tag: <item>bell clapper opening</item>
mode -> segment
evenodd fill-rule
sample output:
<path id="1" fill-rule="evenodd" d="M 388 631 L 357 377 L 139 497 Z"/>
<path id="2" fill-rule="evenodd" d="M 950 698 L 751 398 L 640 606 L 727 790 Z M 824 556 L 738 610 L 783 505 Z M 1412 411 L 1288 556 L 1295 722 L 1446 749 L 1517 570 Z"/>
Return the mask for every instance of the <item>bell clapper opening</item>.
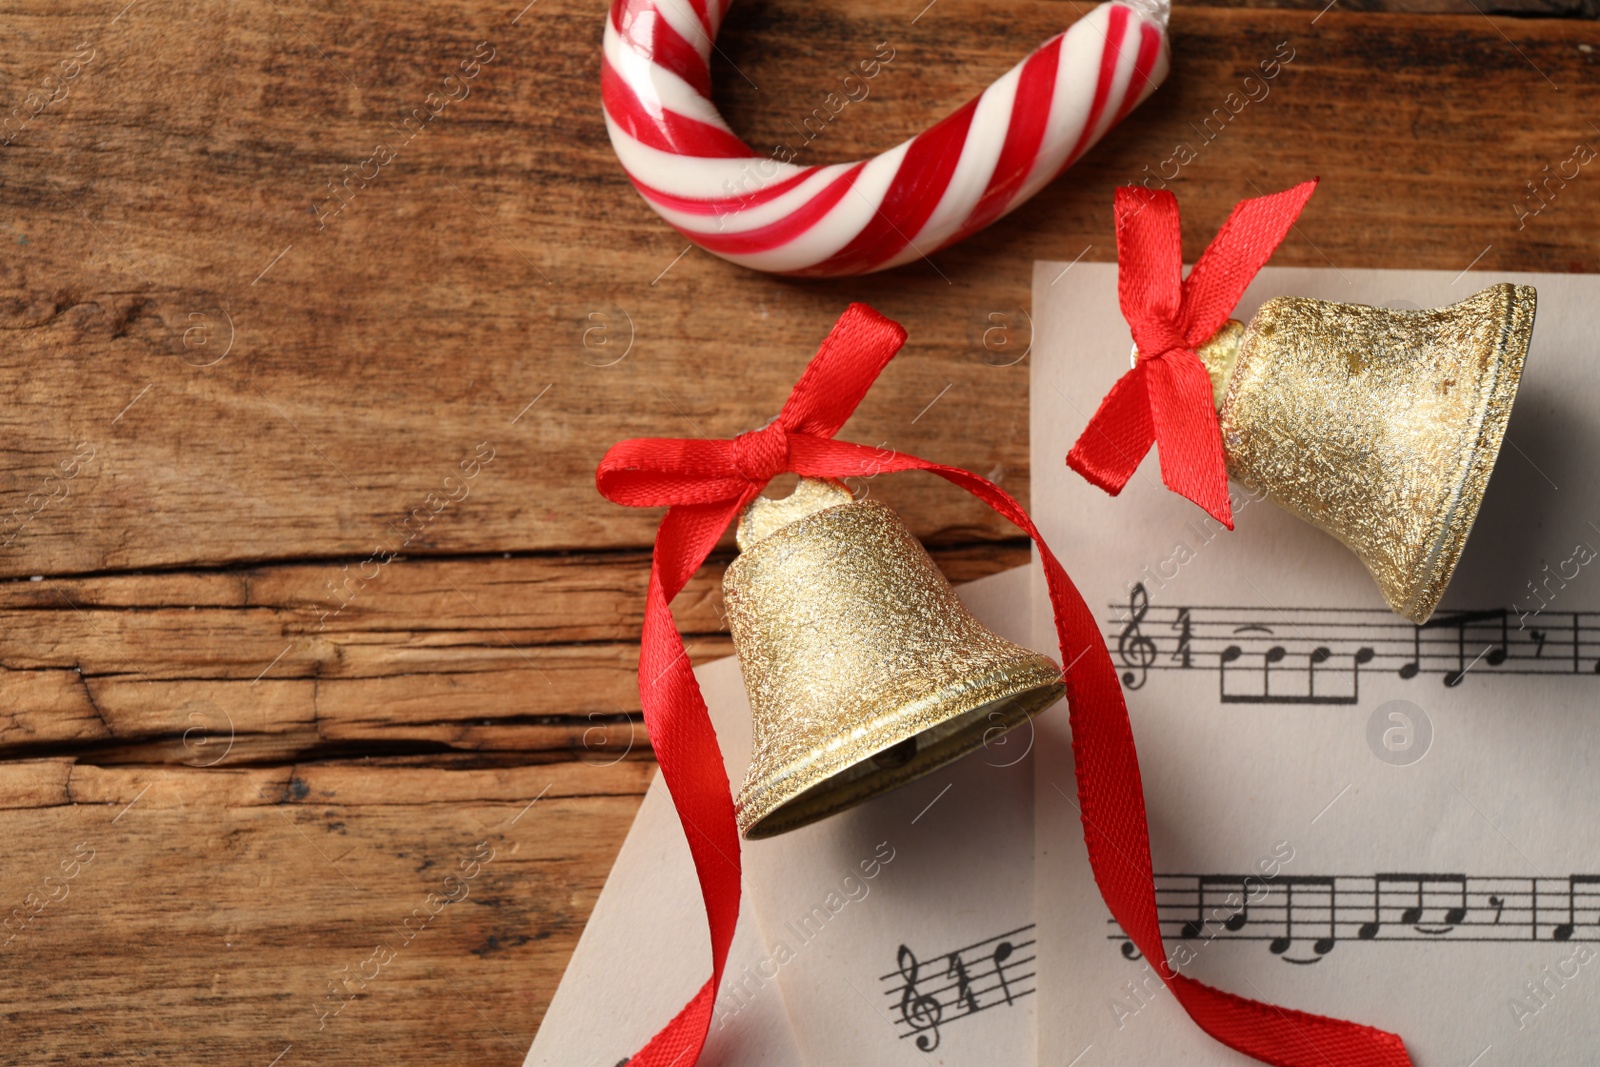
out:
<path id="1" fill-rule="evenodd" d="M 871 757 L 871 761 L 879 768 L 890 769 L 906 766 L 915 756 L 917 751 L 917 736 L 912 736 L 881 751 Z"/>

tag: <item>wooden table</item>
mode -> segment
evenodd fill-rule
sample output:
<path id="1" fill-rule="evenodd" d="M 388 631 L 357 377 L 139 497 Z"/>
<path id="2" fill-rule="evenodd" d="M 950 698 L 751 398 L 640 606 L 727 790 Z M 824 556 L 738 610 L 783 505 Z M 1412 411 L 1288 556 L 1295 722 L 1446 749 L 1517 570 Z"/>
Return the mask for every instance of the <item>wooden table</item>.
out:
<path id="1" fill-rule="evenodd" d="M 1482 15 L 1466 0 L 1403 0 L 1430 11 L 1180 6 L 1172 20 L 1175 72 L 1164 88 L 1063 180 L 969 243 L 883 276 L 816 284 L 761 277 L 686 247 L 632 192 L 608 148 L 597 96 L 602 4 L 201 3 L 114 0 L 105 5 L 26 3 L 2 15 L 7 139 L 0 154 L 4 223 L 0 542 L 0 867 L 7 1063 L 158 1062 L 222 1064 L 520 1062 L 653 771 L 633 679 L 650 536 L 659 515 L 616 509 L 595 495 L 591 472 L 607 444 L 629 435 L 731 435 L 766 421 L 845 302 L 861 298 L 908 325 L 912 338 L 844 434 L 964 465 L 1027 497 L 1028 278 L 1035 258 L 1111 260 L 1110 195 L 1191 144 L 1197 154 L 1172 184 L 1184 204 L 1185 251 L 1193 257 L 1236 199 L 1320 173 L 1325 182 L 1276 262 L 1317 266 L 1600 271 L 1600 172 L 1545 180 L 1600 134 L 1600 28 L 1583 21 Z M 890 41 L 896 59 L 811 147 L 814 159 L 849 158 L 904 138 L 957 105 L 1083 8 L 1050 0 L 841 0 L 746 0 L 723 31 L 717 81 L 729 120 L 756 147 L 786 138 L 856 57 Z M 1025 560 L 1013 530 L 934 478 L 875 482 L 959 580 Z M 728 654 L 716 604 L 724 554 L 676 605 L 696 660 Z M 1246 74 L 1282 47 L 1293 51 L 1266 99 L 1205 125 Z M 404 122 L 462 61 L 479 64 L 469 92 L 405 140 Z M 379 141 L 403 145 L 335 214 L 329 184 L 361 170 Z M 1592 1 L 1510 0 L 1528 9 L 1585 13 Z"/>

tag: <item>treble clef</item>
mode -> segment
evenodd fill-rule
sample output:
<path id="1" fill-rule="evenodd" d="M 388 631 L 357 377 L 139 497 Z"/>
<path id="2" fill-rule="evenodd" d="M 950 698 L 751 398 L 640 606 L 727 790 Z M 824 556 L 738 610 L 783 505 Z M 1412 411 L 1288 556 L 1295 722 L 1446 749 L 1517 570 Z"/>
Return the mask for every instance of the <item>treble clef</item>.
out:
<path id="1" fill-rule="evenodd" d="M 918 993 L 916 989 L 920 967 L 918 960 L 909 948 L 903 944 L 899 946 L 897 964 L 905 983 L 899 1007 L 904 1020 L 912 1029 L 913 1034 L 925 1030 L 930 1032 L 916 1037 L 916 1046 L 926 1053 L 938 1047 L 939 1040 L 938 1025 L 942 1016 L 942 1005 L 934 995 Z"/>
<path id="2" fill-rule="evenodd" d="M 1131 618 L 1119 635 L 1118 644 L 1118 654 L 1123 664 L 1131 669 L 1122 674 L 1122 681 L 1130 689 L 1138 689 L 1144 684 L 1150 664 L 1155 660 L 1157 653 L 1156 643 L 1141 633 L 1140 624 L 1149 609 L 1148 595 L 1142 583 L 1136 583 L 1132 590 L 1129 603 Z"/>

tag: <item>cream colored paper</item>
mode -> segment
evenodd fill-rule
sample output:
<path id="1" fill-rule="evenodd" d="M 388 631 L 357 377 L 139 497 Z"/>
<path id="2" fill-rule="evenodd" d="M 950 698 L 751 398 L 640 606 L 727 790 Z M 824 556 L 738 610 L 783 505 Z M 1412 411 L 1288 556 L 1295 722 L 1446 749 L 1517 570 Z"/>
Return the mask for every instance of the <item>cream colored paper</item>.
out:
<path id="1" fill-rule="evenodd" d="M 652 782 L 526 1058 L 524 1067 L 616 1067 L 637 1051 L 678 1012 L 710 974 L 710 943 L 700 890 L 681 825 L 660 773 Z M 776 982 L 750 978 L 766 954 L 749 907 L 749 878 L 708 1040 L 698 1063 L 702 1067 L 801 1067 L 804 1063 L 789 1026 Z M 737 661 L 729 657 L 696 668 L 719 738 L 726 765 L 740 773 L 749 753 L 749 725 L 723 728 L 731 715 L 749 713 L 726 696 L 738 683 Z"/>
<path id="2" fill-rule="evenodd" d="M 1118 307 L 1114 264 L 1035 264 L 1032 420 L 1033 515 L 1104 625 L 1117 666 L 1141 685 L 1125 688 L 1140 753 L 1168 951 L 1183 972 L 1236 993 L 1398 1031 L 1420 1067 L 1595 1063 L 1600 1047 L 1600 884 L 1568 879 L 1600 872 L 1600 567 L 1578 562 L 1600 547 L 1600 277 L 1266 268 L 1236 312 L 1242 320 L 1276 294 L 1409 308 L 1448 305 L 1500 280 L 1537 286 L 1539 310 L 1522 386 L 1483 509 L 1439 614 L 1509 609 L 1505 646 L 1496 618 L 1418 633 L 1389 615 L 1363 566 L 1339 543 L 1265 501 L 1236 502 L 1236 533 L 1217 532 L 1196 507 L 1162 488 L 1154 451 L 1117 499 L 1066 469 L 1063 459 L 1102 397 L 1129 365 L 1130 337 Z M 1068 1066 L 1250 1063 L 1204 1036 L 1139 960 L 1127 959 L 1088 869 L 1077 812 L 1066 713 L 1061 707 L 1041 718 L 1036 756 L 1037 900 L 1040 940 L 1040 1062 Z M 1205 914 L 1194 908 L 1198 875 L 1247 875 L 1251 885 L 1210 884 Z M 1139 630 L 1129 629 L 1134 582 L 1143 582 L 1149 605 Z M 1035 644 L 1051 631 L 1041 582 L 1035 584 Z M 1328 927 L 1327 888 L 1311 878 L 1332 875 L 1337 924 Z M 1181 666 L 1182 609 L 1188 608 L 1190 668 Z M 1297 895 L 1297 929 L 1283 928 L 1290 885 Z M 1414 644 L 1424 651 L 1419 672 L 1400 675 Z M 1246 917 L 1228 896 L 1242 890 L 1257 898 Z M 1180 940 L 1182 908 L 1198 922 L 1192 937 Z M 1225 679 L 1219 669 L 1227 646 L 1240 648 Z"/>
<path id="3" fill-rule="evenodd" d="M 806 830 L 743 846 L 745 900 L 705 1052 L 703 1067 L 936 1064 L 1032 1065 L 1033 1057 L 1032 847 L 1031 728 L 1022 727 L 947 770 Z M 612 1067 L 638 1049 L 682 1006 L 708 971 L 709 943 L 693 868 L 669 795 L 658 775 L 648 792 L 526 1060 L 526 1067 Z M 926 964 L 918 994 L 956 1000 L 955 978 L 943 979 L 949 952 L 984 941 L 968 972 L 972 1000 L 944 1009 L 948 1021 L 912 1031 L 893 993 L 899 944 L 937 956 Z M 736 659 L 726 658 L 696 669 L 734 787 L 742 780 L 750 745 L 748 704 Z M 1026 639 L 1029 575 L 1019 569 L 960 587 L 958 593 L 982 622 L 1013 640 Z M 931 1015 L 912 998 L 911 1015 L 922 1023 Z M 926 1053 L 915 1047 L 919 1036 L 935 1046 Z M 954 1019 L 974 1001 L 981 1009 Z"/>
<path id="4" fill-rule="evenodd" d="M 749 899 L 774 968 L 804 1060 L 818 1067 L 888 1067 L 932 1064 L 1001 1067 L 1035 1064 L 1033 915 L 1032 728 L 1026 724 L 949 767 L 822 822 L 772 839 L 745 843 L 744 858 Z M 1029 575 L 1021 569 L 962 586 L 958 591 L 978 618 L 1004 636 L 1026 641 Z M 719 730 L 731 729 L 746 706 L 737 673 L 731 670 L 707 681 L 707 698 L 730 713 L 718 719 Z M 903 976 L 911 968 L 902 946 L 916 959 L 917 982 L 908 997 Z"/>
<path id="5" fill-rule="evenodd" d="M 660 775 L 654 779 L 526 1058 L 524 1067 L 616 1067 L 636 1052 L 681 1009 L 710 972 L 710 946 L 698 885 L 678 819 Z M 751 1001 L 732 1026 L 713 1026 L 699 1064 L 703 1067 L 743 1067 L 755 1064 L 796 1067 L 803 1065 L 775 989 Z M 730 950 L 729 975 L 760 959 L 762 946 L 748 915 L 742 915 Z M 724 982 L 722 1000 L 730 994 L 732 978 Z"/>

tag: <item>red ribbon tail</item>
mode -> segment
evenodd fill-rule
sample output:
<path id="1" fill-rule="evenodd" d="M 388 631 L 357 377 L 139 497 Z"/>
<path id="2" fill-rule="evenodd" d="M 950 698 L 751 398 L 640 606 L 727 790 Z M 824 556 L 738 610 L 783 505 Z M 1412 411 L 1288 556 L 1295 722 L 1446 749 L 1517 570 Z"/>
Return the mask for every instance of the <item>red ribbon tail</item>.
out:
<path id="1" fill-rule="evenodd" d="M 708 1031 L 714 1008 L 716 985 L 714 980 L 708 980 L 695 995 L 666 1026 L 657 1033 L 646 1046 L 626 1061 L 626 1067 L 691 1067 L 697 1060 Z"/>
<path id="2" fill-rule="evenodd" d="M 1145 369 L 1142 363 L 1125 374 L 1105 397 L 1066 458 L 1069 467 L 1112 496 L 1118 495 L 1156 440 Z"/>
<path id="3" fill-rule="evenodd" d="M 1210 1036 L 1236 1050 L 1268 1064 L 1312 1064 L 1324 1067 L 1414 1067 L 1400 1036 L 1373 1027 L 1244 998 L 1176 974 L 1169 981 L 1170 988 L 1194 1021 Z"/>
<path id="4" fill-rule="evenodd" d="M 1163 481 L 1169 488 L 1197 504 L 1231 531 L 1233 524 L 1224 455 L 1209 376 L 1198 356 L 1188 352 L 1175 352 L 1141 364 L 1149 367 L 1149 398 L 1159 450 Z"/>
<path id="5" fill-rule="evenodd" d="M 697 1060 L 707 1034 L 737 920 L 740 902 L 740 850 L 730 786 L 704 699 L 668 605 L 708 555 L 745 499 L 712 504 L 673 506 L 663 520 L 657 534 L 640 649 L 639 678 L 642 709 L 653 748 L 681 822 L 701 886 L 711 941 L 711 978 L 647 1047 L 629 1061 L 632 1067 L 689 1067 Z"/>
<path id="6" fill-rule="evenodd" d="M 1186 338 L 1191 345 L 1201 345 L 1227 320 L 1252 280 L 1289 232 L 1321 179 L 1314 178 L 1283 191 L 1239 202 L 1183 283 Z"/>
<path id="7" fill-rule="evenodd" d="M 852 303 L 842 314 L 796 384 L 778 419 L 791 433 L 804 433 L 831 438 L 850 417 L 882 370 L 902 346 L 907 336 L 903 327 L 863 303 Z"/>

